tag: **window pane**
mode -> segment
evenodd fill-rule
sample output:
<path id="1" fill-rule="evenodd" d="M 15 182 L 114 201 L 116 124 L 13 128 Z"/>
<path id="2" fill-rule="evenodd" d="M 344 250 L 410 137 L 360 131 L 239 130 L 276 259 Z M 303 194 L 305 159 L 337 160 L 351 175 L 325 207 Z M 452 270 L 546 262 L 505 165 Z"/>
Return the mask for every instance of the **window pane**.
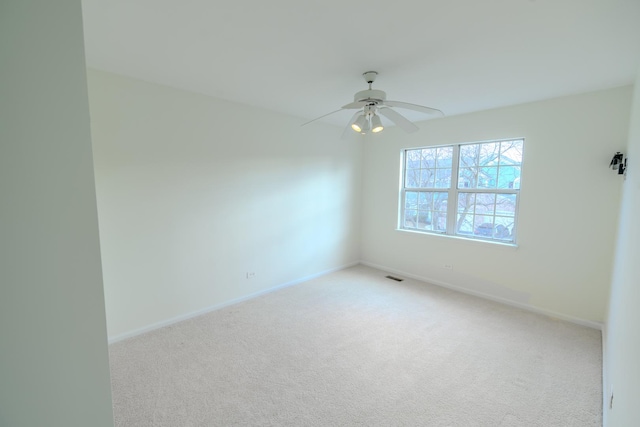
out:
<path id="1" fill-rule="evenodd" d="M 435 231 L 442 232 L 446 232 L 447 226 L 447 217 L 446 212 L 435 212 L 433 221 L 432 226 L 432 230 Z"/>
<path id="2" fill-rule="evenodd" d="M 519 189 L 520 177 L 520 166 L 504 166 L 504 165 L 499 168 L 498 177 L 498 189 Z"/>
<path id="3" fill-rule="evenodd" d="M 417 209 L 417 201 L 418 193 L 416 192 L 411 191 L 407 191 L 405 195 L 405 208 L 408 209 Z"/>
<path id="4" fill-rule="evenodd" d="M 412 168 L 413 169 L 419 169 L 420 167 L 421 154 L 421 150 L 407 150 L 406 153 L 406 168 L 408 169 Z"/>
<path id="5" fill-rule="evenodd" d="M 405 181 L 405 187 L 408 188 L 417 188 L 419 185 L 419 180 L 420 176 L 419 173 L 420 169 L 407 169 Z"/>
<path id="6" fill-rule="evenodd" d="M 458 214 L 457 219 L 456 230 L 456 234 L 469 235 L 473 234 L 473 215 L 464 215 Z"/>
<path id="7" fill-rule="evenodd" d="M 434 171 L 431 169 L 422 169 L 421 171 L 420 182 L 420 186 L 424 188 L 433 188 L 434 186 Z"/>
<path id="8" fill-rule="evenodd" d="M 464 145 L 460 146 L 460 153 L 459 157 L 460 161 L 460 167 L 476 167 L 478 163 L 479 149 L 479 144 L 470 144 L 468 145 Z"/>
<path id="9" fill-rule="evenodd" d="M 498 167 L 483 167 L 479 169 L 478 188 L 496 188 L 497 183 L 498 171 Z"/>
<path id="10" fill-rule="evenodd" d="M 453 151 L 453 147 L 439 147 L 437 148 L 429 148 L 414 150 L 405 150 L 405 171 L 404 188 L 450 188 L 451 184 L 451 168 Z M 440 167 L 436 167 L 439 162 Z"/>
<path id="11" fill-rule="evenodd" d="M 421 192 L 419 193 L 418 204 L 418 209 L 422 210 L 426 210 L 430 209 L 431 199 L 430 194 L 431 196 L 431 193 Z"/>
<path id="12" fill-rule="evenodd" d="M 453 147 L 441 147 L 437 149 L 437 161 L 436 166 L 439 168 L 451 168 L 452 166 L 453 151 Z"/>
<path id="13" fill-rule="evenodd" d="M 416 228 L 417 224 L 417 210 L 413 209 L 406 209 L 405 212 L 404 223 L 404 227 L 409 228 Z"/>
<path id="14" fill-rule="evenodd" d="M 460 163 L 458 188 L 496 188 L 498 185 L 498 167 L 501 153 L 500 148 L 501 146 L 499 142 L 490 142 L 492 143 L 471 144 L 465 145 L 460 147 Z"/>
<path id="15" fill-rule="evenodd" d="M 522 161 L 523 147 L 523 140 L 516 140 L 512 141 L 505 141 L 501 142 L 500 165 L 521 165 Z"/>
<path id="16" fill-rule="evenodd" d="M 448 194 L 440 192 L 421 192 L 418 198 L 418 228 L 434 231 L 446 231 L 446 210 L 443 216 L 441 212 L 436 212 L 440 207 L 440 205 L 447 200 Z"/>
<path id="17" fill-rule="evenodd" d="M 497 196 L 496 207 L 496 215 L 515 217 L 516 204 L 516 200 L 517 196 L 514 194 L 500 194 Z"/>
<path id="18" fill-rule="evenodd" d="M 433 231 L 438 231 L 442 232 L 446 231 L 447 224 L 446 205 L 447 205 L 448 193 L 444 192 L 433 192 L 431 194 L 430 217 L 431 221 L 430 228 Z"/>
<path id="19" fill-rule="evenodd" d="M 418 219 L 417 228 L 424 229 L 430 229 L 431 221 L 431 211 L 418 211 Z"/>
<path id="20" fill-rule="evenodd" d="M 465 213 L 469 212 L 473 213 L 474 209 L 475 201 L 475 193 L 460 193 L 458 199 L 458 213 Z"/>
<path id="21" fill-rule="evenodd" d="M 444 192 L 436 192 L 438 193 L 434 193 L 434 197 L 433 208 L 436 211 L 441 212 L 445 212 L 447 211 L 447 207 L 448 193 Z"/>
<path id="22" fill-rule="evenodd" d="M 475 214 L 478 215 L 480 214 L 493 216 L 494 212 L 495 205 L 496 199 L 496 195 L 492 193 L 488 194 L 488 193 L 476 194 L 476 199 Z"/>
<path id="23" fill-rule="evenodd" d="M 437 188 L 450 188 L 451 184 L 451 169 L 436 169 L 435 186 Z"/>
<path id="24" fill-rule="evenodd" d="M 500 143 L 481 143 L 483 144 L 478 144 L 479 148 L 479 155 L 478 166 L 490 166 L 494 165 L 497 166 L 499 161 L 500 155 Z"/>
<path id="25" fill-rule="evenodd" d="M 505 240 L 513 240 L 512 232 L 513 228 L 514 222 L 513 218 L 496 217 L 495 220 L 494 234 L 493 237 L 498 239 Z"/>
<path id="26" fill-rule="evenodd" d="M 458 188 L 476 188 L 476 184 L 477 168 L 459 168 Z"/>
<path id="27" fill-rule="evenodd" d="M 511 241 L 513 223 L 514 223 L 516 200 L 517 195 L 513 194 L 479 193 L 472 193 L 467 192 L 460 193 L 458 199 L 457 234 L 466 235 L 472 234 L 476 237 Z"/>
<path id="28" fill-rule="evenodd" d="M 460 156 L 459 154 L 460 163 L 458 181 L 458 188 L 476 188 L 478 176 L 479 145 L 480 144 L 471 144 L 469 145 L 464 145 L 460 147 Z"/>
<path id="29" fill-rule="evenodd" d="M 403 228 L 442 232 L 446 232 L 447 223 L 446 222 L 446 208 L 448 192 L 423 192 L 407 191 L 405 194 L 405 206 L 403 222 Z"/>
<path id="30" fill-rule="evenodd" d="M 423 149 L 422 152 L 422 162 L 421 167 L 424 168 L 435 168 L 436 158 L 436 154 L 437 150 L 435 149 Z"/>
<path id="31" fill-rule="evenodd" d="M 481 237 L 493 237 L 493 218 L 489 216 L 488 221 L 485 216 L 474 216 L 474 235 Z"/>

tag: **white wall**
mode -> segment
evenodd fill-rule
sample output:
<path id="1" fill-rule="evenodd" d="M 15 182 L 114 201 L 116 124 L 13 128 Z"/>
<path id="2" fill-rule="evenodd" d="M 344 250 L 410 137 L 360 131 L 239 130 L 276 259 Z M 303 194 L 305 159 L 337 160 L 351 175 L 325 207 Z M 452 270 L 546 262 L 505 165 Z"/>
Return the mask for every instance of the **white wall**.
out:
<path id="1" fill-rule="evenodd" d="M 95 191 L 91 147 L 80 2 L 22 1 L 2 1 L 0 7 L 0 185 L 0 425 L 14 427 L 53 426 L 76 427 L 113 425 L 103 290 L 102 286 Z"/>
<path id="2" fill-rule="evenodd" d="M 258 292 L 359 261 L 359 216 L 361 176 L 361 140 L 339 140 L 342 129 L 317 123 L 301 129 L 303 120 L 96 70 L 89 70 L 88 74 L 108 328 L 110 338 L 117 339 L 184 316 Z M 246 272 L 255 272 L 255 278 L 247 279 Z"/>
<path id="3" fill-rule="evenodd" d="M 631 97 L 631 87 L 567 97 L 506 108 L 421 122 L 419 132 L 408 136 L 393 128 L 367 141 L 364 151 L 362 258 L 364 262 L 431 281 L 573 318 L 595 326 L 604 320 L 610 279 L 622 179 L 607 167 L 612 155 L 626 145 Z M 407 232 L 397 231 L 400 152 L 404 148 L 508 138 L 525 137 L 517 248 Z M 443 264 L 453 264 L 453 271 L 442 269 Z"/>
<path id="4" fill-rule="evenodd" d="M 629 158 L 629 167 L 625 183 L 624 181 L 620 220 L 606 329 L 605 342 L 604 377 L 605 400 L 604 411 L 604 425 L 613 427 L 640 426 L 640 407 L 637 402 L 640 392 L 640 267 L 639 259 L 640 249 L 640 172 L 638 168 L 640 156 L 640 73 L 636 80 L 628 147 L 624 152 Z M 613 387 L 614 398 L 613 410 L 609 410 L 610 391 Z"/>

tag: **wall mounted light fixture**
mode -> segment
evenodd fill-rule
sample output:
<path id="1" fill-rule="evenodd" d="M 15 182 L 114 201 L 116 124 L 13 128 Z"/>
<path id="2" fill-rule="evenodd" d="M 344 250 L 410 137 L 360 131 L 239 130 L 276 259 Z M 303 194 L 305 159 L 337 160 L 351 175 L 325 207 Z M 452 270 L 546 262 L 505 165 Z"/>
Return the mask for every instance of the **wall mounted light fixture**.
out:
<path id="1" fill-rule="evenodd" d="M 627 158 L 625 158 L 623 154 L 619 152 L 616 152 L 613 157 L 611 161 L 609 166 L 614 170 L 617 170 L 619 175 L 624 175 L 627 168 Z"/>

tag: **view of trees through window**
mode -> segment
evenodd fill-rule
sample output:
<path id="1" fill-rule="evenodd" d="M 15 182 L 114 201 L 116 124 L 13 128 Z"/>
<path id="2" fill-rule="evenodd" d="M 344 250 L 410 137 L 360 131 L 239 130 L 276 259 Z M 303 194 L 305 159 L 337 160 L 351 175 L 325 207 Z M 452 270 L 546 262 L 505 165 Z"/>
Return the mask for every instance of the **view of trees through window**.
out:
<path id="1" fill-rule="evenodd" d="M 404 150 L 404 157 L 401 219 L 400 228 L 508 242 L 515 242 L 516 220 L 524 140 L 517 139 Z"/>

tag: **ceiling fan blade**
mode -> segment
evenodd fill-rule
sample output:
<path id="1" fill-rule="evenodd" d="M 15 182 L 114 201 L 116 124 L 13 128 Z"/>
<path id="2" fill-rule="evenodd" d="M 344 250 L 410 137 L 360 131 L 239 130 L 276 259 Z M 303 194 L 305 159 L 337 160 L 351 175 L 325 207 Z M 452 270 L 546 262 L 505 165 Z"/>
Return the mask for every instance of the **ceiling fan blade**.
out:
<path id="1" fill-rule="evenodd" d="M 384 101 L 384 105 L 392 107 L 396 107 L 401 108 L 412 110 L 428 114 L 440 116 L 444 116 L 444 113 L 440 110 L 420 105 L 403 102 L 395 101 Z"/>
<path id="2" fill-rule="evenodd" d="M 311 123 L 325 117 L 338 112 L 343 110 L 341 109 L 339 109 L 321 116 L 309 121 L 302 124 L 301 127 Z"/>
<path id="3" fill-rule="evenodd" d="M 392 109 L 390 108 L 379 108 L 378 111 L 381 115 L 383 115 L 389 119 L 404 130 L 409 133 L 413 133 L 419 129 L 416 125 Z"/>
<path id="4" fill-rule="evenodd" d="M 361 111 L 356 111 L 348 122 L 341 136 L 341 139 L 346 139 L 346 138 L 349 133 L 349 131 L 354 131 L 351 127 L 351 125 L 355 120 L 358 115 L 361 114 Z"/>
<path id="5" fill-rule="evenodd" d="M 361 108 L 366 105 L 367 105 L 367 101 L 356 101 L 345 105 L 340 108 L 344 109 L 357 109 Z"/>

